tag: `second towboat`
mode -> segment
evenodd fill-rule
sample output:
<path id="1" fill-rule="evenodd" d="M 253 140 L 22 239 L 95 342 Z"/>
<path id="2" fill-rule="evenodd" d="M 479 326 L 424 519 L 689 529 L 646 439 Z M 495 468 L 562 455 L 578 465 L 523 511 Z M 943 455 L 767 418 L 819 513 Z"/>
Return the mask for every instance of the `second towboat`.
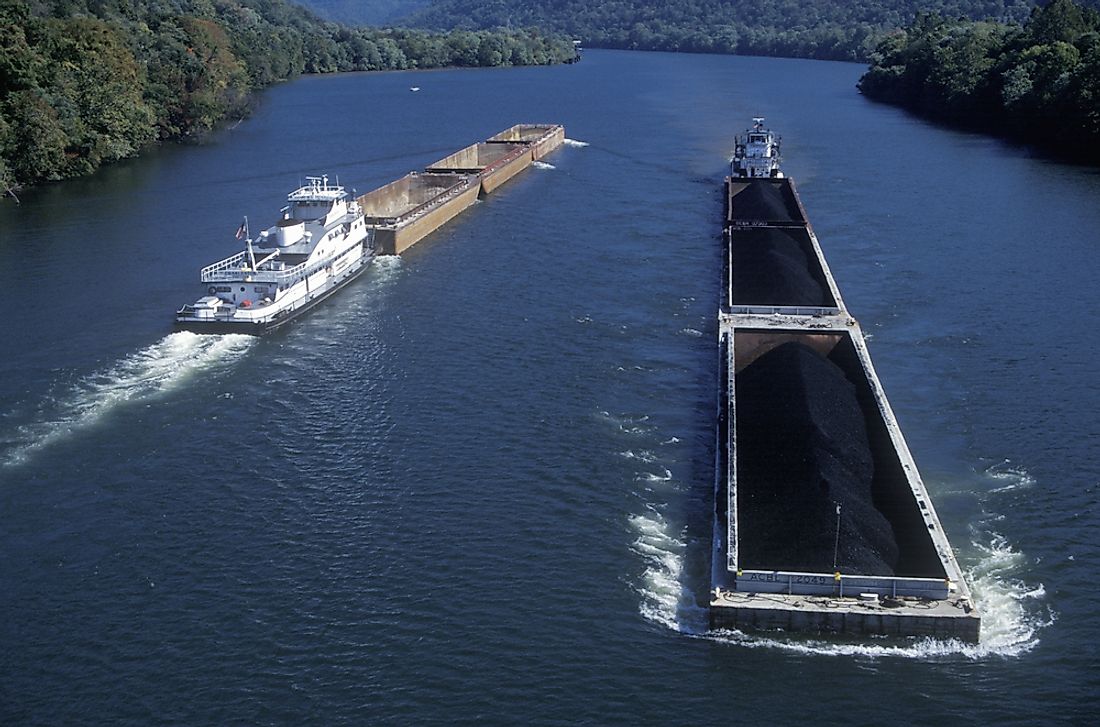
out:
<path id="1" fill-rule="evenodd" d="M 246 221 L 237 234 L 246 241 L 244 250 L 199 271 L 206 295 L 176 311 L 176 328 L 201 333 L 263 333 L 288 323 L 358 276 L 375 255 L 400 254 L 531 164 L 557 148 L 565 141 L 564 128 L 557 124 L 517 124 L 482 142 L 476 143 L 428 166 L 425 172 L 416 172 L 352 200 L 340 185 L 330 185 L 326 176 L 307 177 L 307 184 L 292 192 L 278 222 L 252 240 Z"/>

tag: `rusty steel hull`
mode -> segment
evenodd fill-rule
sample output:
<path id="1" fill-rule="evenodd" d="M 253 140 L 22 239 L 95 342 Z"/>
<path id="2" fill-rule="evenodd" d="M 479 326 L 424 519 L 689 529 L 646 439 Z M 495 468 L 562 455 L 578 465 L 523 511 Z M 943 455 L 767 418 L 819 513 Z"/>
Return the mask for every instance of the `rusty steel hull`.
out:
<path id="1" fill-rule="evenodd" d="M 363 195 L 357 200 L 364 210 L 367 224 L 375 230 L 375 243 L 378 254 L 399 254 L 418 242 L 476 202 L 481 183 L 475 175 L 434 174 L 414 172 L 383 187 Z"/>

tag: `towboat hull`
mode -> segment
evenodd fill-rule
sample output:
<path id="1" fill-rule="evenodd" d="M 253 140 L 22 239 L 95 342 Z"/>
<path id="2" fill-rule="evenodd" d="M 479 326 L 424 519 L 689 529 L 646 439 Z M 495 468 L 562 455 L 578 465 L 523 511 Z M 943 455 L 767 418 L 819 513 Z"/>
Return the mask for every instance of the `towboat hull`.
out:
<path id="1" fill-rule="evenodd" d="M 181 312 L 177 313 L 175 320 L 175 329 L 200 334 L 233 334 L 262 335 L 278 329 L 303 315 L 363 274 L 373 261 L 373 254 L 369 251 L 364 251 L 363 257 L 336 278 L 332 279 L 326 287 L 296 306 L 273 310 L 270 316 L 248 319 L 235 319 L 231 317 L 203 318 L 188 315 Z"/>

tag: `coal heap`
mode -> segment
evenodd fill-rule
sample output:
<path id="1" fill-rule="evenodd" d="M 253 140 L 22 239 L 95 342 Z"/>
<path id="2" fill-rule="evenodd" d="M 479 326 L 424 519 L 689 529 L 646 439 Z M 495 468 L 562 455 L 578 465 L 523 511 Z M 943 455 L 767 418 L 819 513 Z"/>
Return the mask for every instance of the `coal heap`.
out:
<path id="1" fill-rule="evenodd" d="M 733 271 L 733 294 L 735 303 L 745 305 L 805 306 L 827 306 L 833 303 L 824 288 L 812 274 L 809 259 L 798 239 L 786 230 L 774 228 L 748 228 L 731 232 Z"/>
<path id="2" fill-rule="evenodd" d="M 736 375 L 737 482 L 739 557 L 741 568 L 832 573 L 837 505 L 842 506 L 837 569 L 843 573 L 869 575 L 893 575 L 899 554 L 891 525 L 872 503 L 873 460 L 863 415 L 853 386 L 837 366 L 804 344 L 790 342 L 774 348 Z"/>
<path id="3" fill-rule="evenodd" d="M 757 221 L 790 222 L 797 221 L 795 216 L 784 198 L 779 185 L 765 181 L 752 181 L 742 190 L 733 197 L 731 210 L 733 221 Z"/>

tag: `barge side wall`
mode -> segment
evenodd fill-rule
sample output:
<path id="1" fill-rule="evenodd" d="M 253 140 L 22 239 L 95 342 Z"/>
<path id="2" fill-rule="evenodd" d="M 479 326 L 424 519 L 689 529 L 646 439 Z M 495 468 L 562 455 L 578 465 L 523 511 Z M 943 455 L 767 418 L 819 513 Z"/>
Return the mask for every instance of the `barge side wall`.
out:
<path id="1" fill-rule="evenodd" d="M 530 149 L 526 148 L 510 160 L 503 160 L 497 164 L 481 173 L 481 189 L 483 195 L 489 195 L 517 174 L 528 168 L 532 163 L 534 159 Z"/>
<path id="2" fill-rule="evenodd" d="M 476 184 L 471 184 L 456 195 L 413 219 L 398 225 L 383 226 L 376 229 L 376 244 L 379 254 L 400 254 L 442 226 L 474 204 L 477 200 L 480 187 Z"/>
<path id="3" fill-rule="evenodd" d="M 980 620 L 960 609 L 957 614 L 942 613 L 926 614 L 910 612 L 899 613 L 876 609 L 831 609 L 827 606 L 802 603 L 796 607 L 784 608 L 779 604 L 757 601 L 734 607 L 712 606 L 710 612 L 710 628 L 717 629 L 827 633 L 856 637 L 883 636 L 900 638 L 929 637 L 943 640 L 954 639 L 976 644 L 980 635 Z"/>
<path id="4" fill-rule="evenodd" d="M 518 124 L 491 137 L 487 141 L 491 143 L 524 143 L 531 146 L 533 161 L 539 161 L 564 143 L 565 137 L 564 126 L 555 124 Z"/>

